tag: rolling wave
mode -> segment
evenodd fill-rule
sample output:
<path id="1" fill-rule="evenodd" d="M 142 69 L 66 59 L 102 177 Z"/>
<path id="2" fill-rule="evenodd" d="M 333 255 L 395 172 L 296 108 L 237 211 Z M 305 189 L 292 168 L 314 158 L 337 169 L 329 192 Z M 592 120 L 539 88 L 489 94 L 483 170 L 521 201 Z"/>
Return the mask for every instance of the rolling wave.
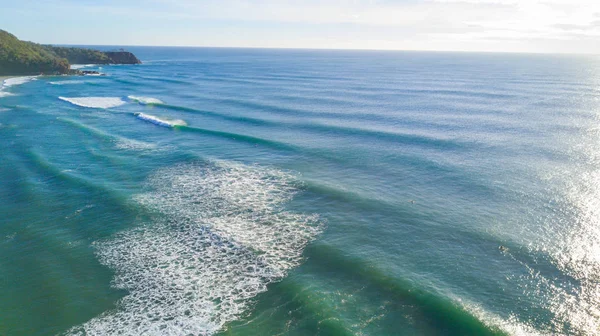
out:
<path id="1" fill-rule="evenodd" d="M 241 108 L 245 110 L 248 109 L 255 111 L 265 112 L 276 115 L 279 117 L 290 117 L 311 118 L 315 117 L 328 118 L 335 120 L 343 117 L 349 120 L 372 121 L 386 121 L 392 123 L 398 123 L 401 119 L 393 115 L 380 114 L 369 111 L 364 111 L 348 113 L 344 110 L 331 112 L 332 111 L 323 111 L 294 107 L 283 106 L 270 103 L 239 99 L 226 98 L 228 99 L 219 99 L 217 102 Z"/>
<path id="2" fill-rule="evenodd" d="M 162 101 L 156 98 L 149 97 L 135 96 L 131 95 L 127 97 L 129 98 L 128 99 L 132 100 L 144 105 L 149 105 L 164 104 Z"/>
<path id="3" fill-rule="evenodd" d="M 426 147 L 432 147 L 446 149 L 456 149 L 466 147 L 462 143 L 456 140 L 448 139 L 443 139 L 425 135 L 401 133 L 353 127 L 340 126 L 314 123 L 305 123 L 301 124 L 297 124 L 299 128 L 314 131 L 331 134 L 331 133 L 343 135 L 350 137 L 368 137 L 376 139 L 379 141 L 388 140 L 401 144 L 420 145 Z"/>
<path id="4" fill-rule="evenodd" d="M 480 315 L 475 314 L 461 304 L 461 300 L 437 293 L 432 293 L 430 289 L 423 288 L 417 283 L 403 279 L 390 276 L 383 271 L 359 258 L 350 255 L 331 246 L 322 244 L 317 244 L 306 250 L 307 257 L 313 261 L 311 265 L 321 272 L 334 269 L 337 275 L 347 278 L 360 279 L 361 290 L 368 287 L 370 291 L 376 291 L 380 296 L 388 298 L 398 305 L 405 307 L 410 307 L 410 313 L 431 322 L 428 334 L 445 334 L 449 330 L 453 330 L 452 334 L 461 335 L 478 335 L 505 336 L 507 331 L 511 330 L 509 324 L 498 325 L 493 321 L 480 319 Z"/>
<path id="5" fill-rule="evenodd" d="M 176 125 L 175 128 L 182 131 L 195 133 L 199 133 L 214 136 L 235 140 L 243 141 L 252 144 L 257 144 L 269 146 L 277 149 L 296 150 L 297 148 L 295 146 L 281 142 L 252 136 L 235 133 L 205 129 L 196 127 L 184 126 Z"/>
<path id="6" fill-rule="evenodd" d="M 273 121 L 265 119 L 253 117 L 227 115 L 222 113 L 175 105 L 171 105 L 157 102 L 152 104 L 167 109 L 192 113 L 196 113 L 224 120 L 262 126 L 278 127 L 282 125 L 294 127 L 299 129 L 327 134 L 335 133 L 341 135 L 352 137 L 360 136 L 363 137 L 370 137 L 380 141 L 387 140 L 404 144 L 418 145 L 446 149 L 456 149 L 465 148 L 465 143 L 452 139 L 443 139 L 424 135 L 403 133 L 344 126 L 314 123 L 309 123 L 286 121 Z M 468 145 L 475 145 L 471 141 Z M 146 98 L 150 100 L 155 98 Z M 336 114 L 339 118 L 339 114 Z"/>
<path id="7" fill-rule="evenodd" d="M 70 103 L 74 105 L 84 107 L 91 108 L 95 108 L 106 109 L 121 106 L 127 103 L 118 97 L 81 97 L 75 98 L 57 97 L 62 100 Z"/>
<path id="8" fill-rule="evenodd" d="M 37 76 L 24 76 L 22 77 L 17 77 L 5 79 L 3 83 L 3 87 L 8 87 L 25 84 L 26 83 L 32 81 L 37 80 Z"/>
<path id="9" fill-rule="evenodd" d="M 273 169 L 222 162 L 205 165 L 189 164 L 158 171 L 148 182 L 153 190 L 134 197 L 140 204 L 156 212 L 158 216 L 156 221 L 116 235 L 111 239 L 95 243 L 97 254 L 101 262 L 115 270 L 114 286 L 126 290 L 130 293 L 119 301 L 116 310 L 107 312 L 69 331 L 67 335 L 210 335 L 222 330 L 225 324 L 239 318 L 248 311 L 252 300 L 256 295 L 267 290 L 267 285 L 285 277 L 289 270 L 301 263 L 303 248 L 321 232 L 319 217 L 285 211 L 284 206 L 300 189 L 293 175 Z"/>
<path id="10" fill-rule="evenodd" d="M 143 113 L 137 113 L 136 116 L 138 119 L 146 121 L 162 127 L 169 127 L 169 128 L 177 126 L 183 126 L 187 125 L 185 121 L 181 120 L 170 120 Z"/>
<path id="11" fill-rule="evenodd" d="M 147 82 L 149 81 L 154 82 L 174 84 L 178 84 L 193 85 L 194 83 L 192 82 L 179 79 L 175 78 L 155 77 L 145 75 L 143 76 L 130 76 L 132 77 L 140 79 Z"/>
<path id="12" fill-rule="evenodd" d="M 24 84 L 26 83 L 37 79 L 37 76 L 25 76 L 23 77 L 16 77 L 5 79 L 0 86 L 0 98 L 11 96 L 15 95 L 14 94 L 9 92 L 4 91 L 5 89 L 10 87 L 13 86 Z"/>
<path id="13" fill-rule="evenodd" d="M 165 109 L 196 114 L 199 114 L 224 120 L 239 122 L 256 125 L 277 125 L 277 123 L 268 120 L 257 118 L 241 116 L 237 116 L 229 115 L 213 111 L 209 111 L 200 109 L 177 105 L 166 104 L 156 104 L 155 105 Z"/>
<path id="14" fill-rule="evenodd" d="M 161 148 L 154 144 L 137 140 L 132 139 L 109 133 L 89 125 L 80 122 L 72 119 L 59 117 L 57 120 L 64 122 L 104 141 L 114 144 L 116 148 L 120 149 L 131 150 L 158 150 Z"/>
<path id="15" fill-rule="evenodd" d="M 118 78 L 112 78 L 113 81 L 119 83 L 127 85 L 129 87 L 143 86 L 147 86 L 147 84 L 137 81 L 120 78 L 116 77 Z"/>
<path id="16" fill-rule="evenodd" d="M 55 180 L 75 186 L 83 187 L 91 192 L 101 192 L 106 200 L 114 201 L 117 204 L 123 197 L 120 192 L 108 187 L 106 183 L 98 183 L 88 176 L 69 169 L 62 169 L 59 164 L 54 163 L 41 153 L 30 149 L 30 150 L 25 151 L 24 155 L 27 159 L 28 168 L 44 177 L 47 180 Z"/>

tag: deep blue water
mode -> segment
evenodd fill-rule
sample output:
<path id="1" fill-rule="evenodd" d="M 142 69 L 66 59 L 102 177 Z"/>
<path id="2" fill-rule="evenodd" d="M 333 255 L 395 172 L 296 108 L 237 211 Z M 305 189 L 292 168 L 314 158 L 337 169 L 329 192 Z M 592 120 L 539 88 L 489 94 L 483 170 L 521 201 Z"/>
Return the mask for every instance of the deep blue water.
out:
<path id="1" fill-rule="evenodd" d="M 597 335 L 600 330 L 600 58 L 577 56 L 447 53 L 130 47 L 144 63 L 138 66 L 88 66 L 108 76 L 55 77 L 9 80 L 0 93 L 0 335 L 538 335 Z"/>

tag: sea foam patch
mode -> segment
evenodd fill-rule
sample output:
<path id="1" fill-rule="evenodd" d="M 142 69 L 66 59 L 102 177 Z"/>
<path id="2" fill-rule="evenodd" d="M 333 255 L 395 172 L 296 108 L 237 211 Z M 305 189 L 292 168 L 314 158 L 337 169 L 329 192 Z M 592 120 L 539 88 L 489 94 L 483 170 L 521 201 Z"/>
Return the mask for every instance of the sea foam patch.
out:
<path id="1" fill-rule="evenodd" d="M 160 147 L 155 144 L 136 140 L 125 138 L 120 138 L 115 142 L 115 147 L 119 149 L 128 150 L 144 151 L 147 150 L 164 150 L 167 149 L 163 146 Z"/>
<path id="2" fill-rule="evenodd" d="M 120 106 L 127 103 L 118 97 L 83 97 L 73 98 L 63 97 L 59 97 L 60 100 L 66 101 L 74 105 L 91 108 L 103 108 L 103 109 L 115 107 Z"/>
<path id="3" fill-rule="evenodd" d="M 293 175 L 269 168 L 226 163 L 208 165 L 185 165 L 159 171 L 148 181 L 153 190 L 135 197 L 138 202 L 157 213 L 155 221 L 115 236 L 110 240 L 94 243 L 101 262 L 115 270 L 114 285 L 130 293 L 117 303 L 117 309 L 105 313 L 69 331 L 69 335 L 209 335 L 222 330 L 225 324 L 239 318 L 250 309 L 253 297 L 267 290 L 267 284 L 282 279 L 290 269 L 300 263 L 303 249 L 322 230 L 318 216 L 288 212 L 283 207 L 299 189 Z"/>
<path id="4" fill-rule="evenodd" d="M 154 124 L 159 126 L 166 127 L 183 126 L 187 125 L 185 121 L 177 119 L 178 120 L 171 120 L 163 118 L 161 118 L 151 115 L 143 113 L 137 113 L 136 116 L 137 118 Z"/>
<path id="5" fill-rule="evenodd" d="M 147 105 L 158 104 L 164 104 L 164 102 L 156 98 L 149 97 L 135 96 L 132 95 L 128 96 L 128 99 L 135 101 L 141 104 Z"/>

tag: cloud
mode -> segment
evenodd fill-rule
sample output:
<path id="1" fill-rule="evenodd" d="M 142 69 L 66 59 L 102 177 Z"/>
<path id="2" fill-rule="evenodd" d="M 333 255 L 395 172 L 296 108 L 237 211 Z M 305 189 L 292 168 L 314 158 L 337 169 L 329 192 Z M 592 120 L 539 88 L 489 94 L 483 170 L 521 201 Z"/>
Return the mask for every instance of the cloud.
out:
<path id="1" fill-rule="evenodd" d="M 430 49 L 479 50 L 478 45 L 485 46 L 485 50 L 505 50 L 507 41 L 511 41 L 511 47 L 526 50 L 537 41 L 555 41 L 554 50 L 560 51 L 560 44 L 568 40 L 587 40 L 599 37 L 600 2 L 584 0 L 316 0 L 256 0 L 251 2 L 239 0 L 145 0 L 123 1 L 109 0 L 101 2 L 89 1 L 61 0 L 48 5 L 47 10 L 34 6 L 32 0 L 23 0 L 19 4 L 31 2 L 31 7 L 48 15 L 49 10 L 87 13 L 87 17 L 108 18 L 145 28 L 138 30 L 128 30 L 141 35 L 156 22 L 163 22 L 162 33 L 177 36 L 178 44 L 238 45 L 240 41 L 235 36 L 244 35 L 243 46 L 276 46 L 281 44 L 285 36 L 285 47 L 296 42 L 299 47 L 326 47 L 334 45 L 352 48 L 381 48 L 410 49 L 426 47 Z M 210 31 L 220 35 L 214 38 L 202 35 L 202 31 Z M 170 42 L 175 38 L 164 38 Z"/>

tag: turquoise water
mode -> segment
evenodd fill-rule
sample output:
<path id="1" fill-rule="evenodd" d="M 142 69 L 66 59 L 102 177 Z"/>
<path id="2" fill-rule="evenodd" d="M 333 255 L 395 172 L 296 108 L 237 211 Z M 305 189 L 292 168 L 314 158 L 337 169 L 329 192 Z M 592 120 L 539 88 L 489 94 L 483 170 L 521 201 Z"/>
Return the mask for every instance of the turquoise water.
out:
<path id="1" fill-rule="evenodd" d="M 107 73 L 101 77 L 44 77 L 9 80 L 0 93 L 0 335 L 594 335 L 600 333 L 600 149 L 600 60 L 593 57 L 449 53 L 157 48 L 130 47 L 145 64 L 138 66 L 87 66 Z"/>

